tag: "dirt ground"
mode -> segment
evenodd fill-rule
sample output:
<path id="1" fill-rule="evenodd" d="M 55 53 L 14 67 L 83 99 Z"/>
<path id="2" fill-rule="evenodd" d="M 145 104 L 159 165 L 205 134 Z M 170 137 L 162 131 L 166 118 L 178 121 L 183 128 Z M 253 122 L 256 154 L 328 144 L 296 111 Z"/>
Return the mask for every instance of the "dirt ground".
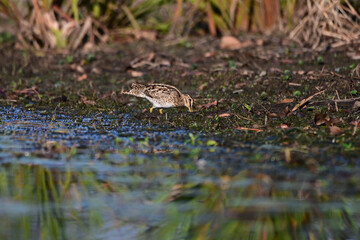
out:
<path id="1" fill-rule="evenodd" d="M 5 105 L 15 105 L 30 109 L 40 109 L 44 111 L 68 111 L 73 110 L 85 115 L 95 113 L 109 112 L 121 115 L 128 113 L 135 121 L 171 127 L 184 128 L 214 134 L 228 134 L 246 141 L 273 142 L 284 144 L 305 144 L 338 142 L 342 149 L 355 151 L 360 148 L 359 119 L 360 95 L 359 60 L 355 60 L 359 54 L 359 45 L 351 45 L 319 52 L 303 49 L 280 37 L 268 37 L 246 36 L 247 46 L 236 50 L 220 49 L 220 40 L 208 37 L 183 40 L 150 42 L 142 41 L 125 44 L 114 44 L 94 53 L 73 53 L 69 54 L 49 53 L 37 53 L 15 50 L 10 43 L 2 43 L 0 53 L 0 104 Z M 170 84 L 191 95 L 195 100 L 195 112 L 189 113 L 185 108 L 165 109 L 163 114 L 148 111 L 150 105 L 147 101 L 121 94 L 134 82 L 147 83 L 153 82 Z"/>

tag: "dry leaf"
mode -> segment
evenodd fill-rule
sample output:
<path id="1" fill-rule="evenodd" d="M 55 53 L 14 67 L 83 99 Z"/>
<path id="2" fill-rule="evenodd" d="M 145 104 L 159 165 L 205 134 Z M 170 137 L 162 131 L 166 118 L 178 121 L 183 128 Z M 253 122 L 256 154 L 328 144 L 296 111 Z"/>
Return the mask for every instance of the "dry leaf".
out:
<path id="1" fill-rule="evenodd" d="M 155 56 L 155 52 L 153 51 L 148 55 L 147 59 L 149 62 L 153 61 L 153 60 Z"/>
<path id="2" fill-rule="evenodd" d="M 315 117 L 314 121 L 317 126 L 323 125 L 324 124 L 330 121 L 330 117 L 327 114 L 323 113 L 317 113 L 315 116 Z"/>
<path id="3" fill-rule="evenodd" d="M 281 124 L 280 127 L 282 129 L 288 129 L 289 127 L 289 125 L 285 124 Z"/>
<path id="4" fill-rule="evenodd" d="M 279 116 L 275 113 L 269 113 L 268 116 L 271 117 L 277 117 Z"/>
<path id="5" fill-rule="evenodd" d="M 86 53 L 91 51 L 92 50 L 93 50 L 96 45 L 95 44 L 91 42 L 88 42 L 84 44 L 82 51 Z"/>
<path id="6" fill-rule="evenodd" d="M 195 76 L 205 76 L 206 74 L 204 72 L 198 71 L 194 71 L 193 74 Z"/>
<path id="7" fill-rule="evenodd" d="M 236 89 L 238 89 L 244 86 L 246 86 L 246 83 L 236 83 L 234 87 Z"/>
<path id="8" fill-rule="evenodd" d="M 224 113 L 219 115 L 217 116 L 219 117 L 228 117 L 232 115 L 228 113 Z"/>
<path id="9" fill-rule="evenodd" d="M 171 63 L 167 56 L 157 55 L 153 52 L 150 53 L 136 58 L 130 62 L 130 67 L 134 69 L 144 66 L 148 66 L 150 69 L 158 67 L 167 67 L 171 66 Z M 178 64 L 176 65 L 180 65 L 182 64 Z"/>
<path id="10" fill-rule="evenodd" d="M 41 96 L 37 90 L 35 89 L 38 87 L 34 86 L 30 87 L 32 88 L 21 89 L 23 90 L 18 90 L 17 89 L 16 94 L 26 94 L 28 96 L 34 94 L 36 94 L 39 100 L 41 100 Z"/>
<path id="11" fill-rule="evenodd" d="M 205 87 L 209 84 L 206 82 L 202 83 L 198 88 L 198 90 L 202 91 L 204 88 Z"/>
<path id="12" fill-rule="evenodd" d="M 353 121 L 351 122 L 350 123 L 350 124 L 355 126 L 356 127 L 360 127 L 360 121 Z"/>
<path id="13" fill-rule="evenodd" d="M 288 106 L 284 109 L 284 113 L 287 114 L 291 111 L 290 110 Z M 282 115 L 282 117 L 283 117 L 283 116 Z"/>
<path id="14" fill-rule="evenodd" d="M 360 101 L 355 101 L 354 106 L 353 104 L 352 110 L 355 111 L 359 110 L 360 106 Z"/>
<path id="15" fill-rule="evenodd" d="M 88 100 L 86 96 L 81 96 L 81 97 L 80 101 L 86 105 L 94 105 L 92 106 L 96 105 L 96 102 L 93 100 Z"/>
<path id="16" fill-rule="evenodd" d="M 263 46 L 264 44 L 264 40 L 262 39 L 257 39 L 256 41 L 256 45 L 259 46 Z"/>
<path id="17" fill-rule="evenodd" d="M 342 129 L 338 128 L 340 127 L 335 126 L 331 126 L 329 127 L 330 131 L 331 136 L 332 135 L 336 135 L 342 133 Z"/>
<path id="18" fill-rule="evenodd" d="M 136 39 L 143 39 L 153 41 L 155 41 L 157 37 L 157 33 L 156 31 L 144 30 L 138 30 L 140 31 L 135 31 L 135 33 L 134 34 Z"/>
<path id="19" fill-rule="evenodd" d="M 216 56 L 216 52 L 214 51 L 210 52 L 206 52 L 204 55 L 205 58 L 211 58 Z"/>
<path id="20" fill-rule="evenodd" d="M 273 72 L 283 73 L 284 71 L 278 68 L 272 67 L 271 69 L 270 67 L 270 72 L 274 73 Z"/>
<path id="21" fill-rule="evenodd" d="M 71 69 L 76 71 L 80 73 L 84 73 L 85 71 L 83 67 L 78 64 L 74 64 L 76 63 L 70 65 L 70 67 Z"/>
<path id="22" fill-rule="evenodd" d="M 281 63 L 288 64 L 292 64 L 293 62 L 293 60 L 285 58 L 285 59 L 280 60 Z"/>
<path id="23" fill-rule="evenodd" d="M 137 58 L 132 61 L 130 63 L 131 68 L 133 68 L 133 69 L 141 67 L 145 65 L 149 65 L 150 63 L 149 61 L 145 60 L 142 58 Z"/>
<path id="24" fill-rule="evenodd" d="M 207 109 L 211 107 L 212 106 L 217 106 L 218 102 L 216 99 L 215 101 L 208 103 L 196 106 L 199 108 L 203 108 Z"/>
<path id="25" fill-rule="evenodd" d="M 138 71 L 131 70 L 129 71 L 132 77 L 142 77 L 144 74 L 143 73 Z"/>
<path id="26" fill-rule="evenodd" d="M 252 41 L 248 40 L 247 41 L 241 42 L 241 48 L 250 47 L 248 46 L 253 46 L 254 44 Z"/>
<path id="27" fill-rule="evenodd" d="M 341 119 L 335 118 L 331 118 L 329 122 L 327 122 L 327 124 L 328 126 L 337 125 L 342 122 L 344 121 Z"/>
<path id="28" fill-rule="evenodd" d="M 36 87 L 34 88 L 26 88 L 21 90 L 17 90 L 16 93 L 19 94 L 25 94 L 29 95 L 30 94 L 34 94 L 34 89 L 36 89 Z"/>
<path id="29" fill-rule="evenodd" d="M 297 71 L 297 74 L 300 75 L 304 75 L 305 73 L 305 71 L 304 70 L 301 70 Z"/>
<path id="30" fill-rule="evenodd" d="M 165 59 L 159 62 L 160 67 L 161 66 L 170 67 L 171 65 L 170 61 L 169 60 L 165 60 Z"/>
<path id="31" fill-rule="evenodd" d="M 96 67 L 95 67 L 91 69 L 91 72 L 97 74 L 101 74 L 102 73 L 101 69 L 100 69 Z"/>
<path id="32" fill-rule="evenodd" d="M 352 59 L 355 60 L 360 60 L 360 52 L 348 52 L 346 55 Z"/>
<path id="33" fill-rule="evenodd" d="M 87 79 L 87 74 L 84 74 L 80 76 L 77 78 L 77 81 L 81 82 L 82 81 L 86 79 Z"/>
<path id="34" fill-rule="evenodd" d="M 236 38 L 232 36 L 223 36 L 220 43 L 220 48 L 225 49 L 233 50 L 240 49 L 242 47 L 243 47 L 241 42 Z"/>
<path id="35" fill-rule="evenodd" d="M 155 54 L 156 53 L 152 52 L 150 53 L 136 58 L 131 61 L 130 64 L 131 68 L 136 68 L 141 67 L 145 65 L 151 65 L 151 62 L 154 60 Z"/>
<path id="36" fill-rule="evenodd" d="M 281 101 L 276 104 L 291 103 L 295 100 L 294 99 L 290 99 L 286 98 Z"/>

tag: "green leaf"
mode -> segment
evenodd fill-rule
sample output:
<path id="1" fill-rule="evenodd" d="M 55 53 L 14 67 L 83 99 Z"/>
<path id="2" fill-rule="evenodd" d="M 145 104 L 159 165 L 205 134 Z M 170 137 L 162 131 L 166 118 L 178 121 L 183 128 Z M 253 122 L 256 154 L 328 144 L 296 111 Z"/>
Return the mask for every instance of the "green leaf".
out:
<path id="1" fill-rule="evenodd" d="M 303 94 L 299 91 L 295 91 L 293 94 L 294 97 L 299 97 Z"/>
<path id="2" fill-rule="evenodd" d="M 70 56 L 66 56 L 66 59 L 65 59 L 67 63 L 71 64 L 72 62 L 73 64 L 74 57 L 69 55 Z"/>
<path id="3" fill-rule="evenodd" d="M 229 64 L 229 68 L 236 69 L 236 65 L 235 61 L 231 60 L 228 61 Z"/>
<path id="4" fill-rule="evenodd" d="M 263 91 L 260 96 L 261 99 L 263 100 L 267 99 L 267 93 Z"/>
<path id="5" fill-rule="evenodd" d="M 219 144 L 214 140 L 208 140 L 207 142 L 207 146 L 216 146 Z"/>
<path id="6" fill-rule="evenodd" d="M 355 69 L 356 65 L 355 63 L 352 64 L 348 67 L 351 69 Z"/>
<path id="7" fill-rule="evenodd" d="M 55 37 L 56 41 L 56 46 L 59 48 L 66 48 L 67 46 L 67 40 L 62 31 L 60 30 L 55 29 L 51 29 L 51 30 L 53 33 Z"/>
<path id="8" fill-rule="evenodd" d="M 252 109 L 250 105 L 246 104 L 244 104 L 245 108 L 250 111 L 252 110 L 250 109 Z"/>
<path id="9" fill-rule="evenodd" d="M 318 56 L 316 61 L 318 65 L 319 64 L 324 64 L 324 60 L 322 56 Z"/>

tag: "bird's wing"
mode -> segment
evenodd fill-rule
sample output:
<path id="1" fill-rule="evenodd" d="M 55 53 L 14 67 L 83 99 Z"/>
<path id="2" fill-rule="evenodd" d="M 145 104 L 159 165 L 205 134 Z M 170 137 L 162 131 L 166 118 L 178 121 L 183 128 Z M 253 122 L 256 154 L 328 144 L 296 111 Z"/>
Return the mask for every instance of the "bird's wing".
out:
<path id="1" fill-rule="evenodd" d="M 177 97 L 181 97 L 181 92 L 175 87 L 169 85 L 163 84 L 149 84 L 144 92 L 146 96 L 150 97 L 151 98 L 160 98 L 172 96 Z"/>

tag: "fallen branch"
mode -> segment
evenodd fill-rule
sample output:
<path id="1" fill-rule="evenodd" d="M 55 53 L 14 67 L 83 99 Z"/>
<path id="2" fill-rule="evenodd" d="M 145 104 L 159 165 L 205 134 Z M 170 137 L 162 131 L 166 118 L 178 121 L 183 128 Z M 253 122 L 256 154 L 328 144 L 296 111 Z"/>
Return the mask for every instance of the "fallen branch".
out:
<path id="1" fill-rule="evenodd" d="M 323 90 L 319 92 L 318 92 L 307 98 L 302 100 L 301 102 L 296 105 L 295 106 L 287 115 L 289 115 L 298 109 L 303 106 L 308 102 L 314 97 L 317 95 L 318 95 L 326 91 L 327 90 Z"/>

